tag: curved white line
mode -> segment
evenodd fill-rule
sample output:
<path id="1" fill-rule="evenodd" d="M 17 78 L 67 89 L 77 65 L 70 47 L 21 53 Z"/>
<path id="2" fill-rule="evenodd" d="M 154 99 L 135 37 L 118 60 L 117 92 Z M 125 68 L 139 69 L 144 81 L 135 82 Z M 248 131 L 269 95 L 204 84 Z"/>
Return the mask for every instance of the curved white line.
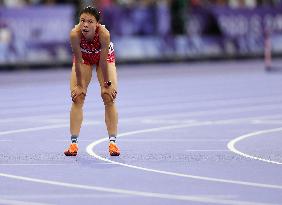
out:
<path id="1" fill-rule="evenodd" d="M 250 182 L 230 180 L 217 178 L 208 177 L 193 175 L 189 175 L 181 173 L 172 172 L 153 169 L 137 166 L 132 165 L 111 160 L 108 159 L 100 156 L 93 151 L 93 148 L 99 144 L 108 140 L 108 138 L 103 138 L 96 141 L 95 141 L 87 146 L 86 150 L 88 154 L 100 160 L 114 164 L 131 168 L 145 171 L 174 176 L 181 177 L 190 178 L 200 180 L 210 181 L 217 182 L 233 184 L 250 186 L 262 188 L 281 189 L 282 189 L 282 186 L 280 185 L 266 184 Z M 168 126 L 156 128 L 139 130 L 125 133 L 119 134 L 119 137 L 129 136 L 132 135 L 144 133 L 161 131 L 165 130 L 176 129 L 187 127 L 192 125 L 176 125 L 174 126 Z"/>
<path id="2" fill-rule="evenodd" d="M 177 195 L 157 193 L 146 192 L 134 191 L 122 189 L 118 189 L 102 187 L 85 185 L 68 183 L 61 182 L 41 179 L 28 177 L 13 175 L 0 172 L 0 177 L 4 177 L 19 180 L 32 182 L 37 183 L 61 186 L 69 188 L 76 188 L 80 189 L 93 190 L 120 194 L 124 194 L 147 197 L 152 197 L 156 198 L 169 199 L 189 201 L 207 203 L 223 204 L 238 205 L 252 205 L 255 203 L 243 201 L 234 201 L 230 200 L 213 198 L 192 196 L 182 195 Z M 38 127 L 30 128 L 15 130 L 0 132 L 0 136 L 5 135 L 19 133 L 36 131 L 52 129 L 66 127 L 70 125 L 64 124 L 59 125 L 55 125 Z M 186 127 L 192 125 L 181 125 L 180 127 Z M 153 131 L 158 129 L 149 129 Z M 133 133 L 139 133 L 138 132 L 130 132 Z M 92 123 L 87 123 L 88 125 Z M 174 125 L 170 127 L 175 127 Z"/>
<path id="3" fill-rule="evenodd" d="M 134 191 L 122 189 L 118 189 L 102 187 L 85 185 L 68 183 L 61 182 L 34 178 L 15 175 L 8 174 L 0 172 L 0 177 L 4 177 L 19 180 L 32 182 L 37 183 L 61 186 L 69 188 L 74 188 L 92 190 L 122 194 L 136 195 L 139 196 L 167 199 L 181 200 L 208 203 L 238 205 L 268 205 L 265 203 L 250 202 L 248 201 L 229 200 L 223 199 L 202 197 L 182 195 L 177 195 L 157 193 L 146 192 Z M 162 127 L 163 128 L 155 128 L 149 129 L 130 132 L 121 134 L 121 136 L 125 136 L 130 135 L 142 133 L 151 132 L 168 129 L 174 129 L 187 127 L 192 126 L 207 125 L 212 124 L 210 121 L 205 123 L 196 123 L 183 125 Z M 29 132 L 43 130 L 53 129 L 57 128 L 66 127 L 66 124 L 62 124 L 60 125 L 44 126 L 40 127 L 28 128 L 24 129 L 0 132 L 0 136 L 5 135 L 25 132 Z M 277 185 L 260 184 L 252 183 L 254 186 L 268 188 L 282 189 L 282 187 Z M 199 177 L 204 180 L 215 181 L 217 182 L 222 179 L 216 179 L 204 177 Z M 238 182 L 234 181 L 235 184 L 239 184 L 250 185 L 250 183 L 244 184 L 247 182 Z M 186 177 L 195 178 L 197 179 L 199 176 L 186 175 Z M 107 138 L 102 138 L 99 143 L 107 140 Z M 230 180 L 225 181 L 230 183 Z M 163 173 L 169 173 L 168 171 Z M 87 123 L 88 125 L 92 123 Z M 182 176 L 185 177 L 185 175 Z"/>
<path id="4" fill-rule="evenodd" d="M 215 197 L 208 197 L 204 196 L 204 197 L 199 196 L 179 195 L 165 194 L 153 192 L 148 192 L 134 191 L 123 189 L 118 189 L 95 186 L 77 184 L 62 182 L 33 178 L 14 175 L 2 173 L 0 173 L 0 176 L 13 179 L 25 181 L 38 183 L 52 185 L 60 186 L 70 188 L 75 188 L 79 189 L 90 190 L 106 192 L 120 194 L 148 197 L 176 200 L 189 201 L 205 203 L 221 204 L 234 205 L 271 205 L 268 203 L 264 203 L 234 200 L 224 199 L 219 198 Z"/>
<path id="5" fill-rule="evenodd" d="M 274 132 L 282 131 L 282 127 L 279 127 L 279 128 L 264 130 L 262 130 L 246 134 L 238 137 L 230 141 L 227 145 L 228 149 L 233 152 L 244 157 L 253 159 L 269 163 L 277 164 L 278 165 L 282 165 L 282 162 L 272 161 L 274 160 L 269 160 L 262 158 L 253 156 L 249 154 L 244 153 L 240 151 L 235 148 L 235 144 L 239 142 L 240 141 L 253 136 L 269 133 Z"/>

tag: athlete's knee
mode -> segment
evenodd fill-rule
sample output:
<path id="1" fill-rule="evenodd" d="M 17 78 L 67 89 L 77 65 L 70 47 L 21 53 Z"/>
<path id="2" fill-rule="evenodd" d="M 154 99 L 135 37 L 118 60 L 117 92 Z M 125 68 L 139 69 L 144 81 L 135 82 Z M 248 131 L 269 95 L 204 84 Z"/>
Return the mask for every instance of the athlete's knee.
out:
<path id="1" fill-rule="evenodd" d="M 72 101 L 76 104 L 83 105 L 85 100 L 85 96 L 87 95 L 84 94 L 82 94 L 78 96 L 77 97 L 72 99 Z"/>
<path id="2" fill-rule="evenodd" d="M 105 106 L 106 104 L 106 106 L 114 104 L 114 99 L 107 93 L 103 92 L 102 94 L 101 92 L 101 96 L 104 103 Z"/>

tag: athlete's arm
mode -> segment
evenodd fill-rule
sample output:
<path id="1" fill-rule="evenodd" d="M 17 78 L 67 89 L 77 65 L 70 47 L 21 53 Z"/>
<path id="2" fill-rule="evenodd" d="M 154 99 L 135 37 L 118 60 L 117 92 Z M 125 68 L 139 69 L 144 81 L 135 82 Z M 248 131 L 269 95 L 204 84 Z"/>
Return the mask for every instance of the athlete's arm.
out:
<path id="1" fill-rule="evenodd" d="M 73 101 L 75 102 L 76 98 L 82 94 L 86 94 L 85 88 L 83 86 L 81 74 L 81 65 L 83 62 L 82 55 L 80 49 L 80 34 L 78 26 L 76 26 L 70 33 L 70 40 L 72 49 L 75 59 L 75 68 L 77 83 L 77 85 L 74 90 L 72 90 L 71 96 Z"/>
<path id="2" fill-rule="evenodd" d="M 110 34 L 108 30 L 105 27 L 101 26 L 100 27 L 99 36 L 101 47 L 100 59 L 99 63 L 99 67 L 101 68 L 103 76 L 104 82 L 106 82 L 110 80 L 108 75 L 107 64 L 107 59 L 109 50 L 110 40 Z"/>
<path id="3" fill-rule="evenodd" d="M 77 29 L 77 27 L 75 27 L 70 33 L 70 40 L 72 49 L 75 59 L 75 67 L 77 82 L 77 86 L 83 87 L 82 83 L 81 74 L 81 66 L 80 66 L 83 62 L 82 55 L 80 49 L 80 35 Z"/>

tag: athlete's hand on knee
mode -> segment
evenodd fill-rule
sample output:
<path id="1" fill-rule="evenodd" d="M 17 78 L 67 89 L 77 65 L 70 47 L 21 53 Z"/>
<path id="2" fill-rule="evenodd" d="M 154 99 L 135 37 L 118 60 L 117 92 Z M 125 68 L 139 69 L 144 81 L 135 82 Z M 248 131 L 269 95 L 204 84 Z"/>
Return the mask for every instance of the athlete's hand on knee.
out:
<path id="1" fill-rule="evenodd" d="M 116 99 L 117 93 L 116 89 L 113 87 L 109 87 L 111 88 L 107 88 L 111 90 L 109 92 L 113 99 L 114 101 Z"/>
<path id="2" fill-rule="evenodd" d="M 78 96 L 83 95 L 81 94 L 86 95 L 86 91 L 83 87 L 79 86 L 76 86 L 72 92 L 71 93 L 72 101 L 75 102 Z"/>
<path id="3" fill-rule="evenodd" d="M 117 93 L 116 89 L 113 87 L 106 87 L 102 88 L 102 94 L 105 94 L 110 97 L 110 101 L 114 102 L 115 98 L 116 100 Z"/>

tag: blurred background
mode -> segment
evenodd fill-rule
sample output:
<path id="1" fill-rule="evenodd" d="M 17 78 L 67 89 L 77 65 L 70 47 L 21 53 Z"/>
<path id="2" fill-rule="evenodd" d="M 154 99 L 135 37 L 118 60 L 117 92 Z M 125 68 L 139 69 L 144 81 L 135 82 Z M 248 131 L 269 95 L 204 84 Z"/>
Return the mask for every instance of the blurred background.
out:
<path id="1" fill-rule="evenodd" d="M 112 41 L 114 42 L 118 63 L 170 62 L 197 60 L 224 59 L 253 58 L 263 58 L 266 40 L 270 40 L 272 54 L 278 57 L 282 55 L 282 0 L 99 0 L 95 1 L 83 0 L 0 0 L 0 69 L 29 67 L 36 66 L 42 67 L 71 66 L 71 50 L 69 42 L 69 33 L 71 29 L 78 21 L 78 13 L 81 8 L 90 5 L 98 7 L 102 13 L 102 22 L 110 30 Z"/>

